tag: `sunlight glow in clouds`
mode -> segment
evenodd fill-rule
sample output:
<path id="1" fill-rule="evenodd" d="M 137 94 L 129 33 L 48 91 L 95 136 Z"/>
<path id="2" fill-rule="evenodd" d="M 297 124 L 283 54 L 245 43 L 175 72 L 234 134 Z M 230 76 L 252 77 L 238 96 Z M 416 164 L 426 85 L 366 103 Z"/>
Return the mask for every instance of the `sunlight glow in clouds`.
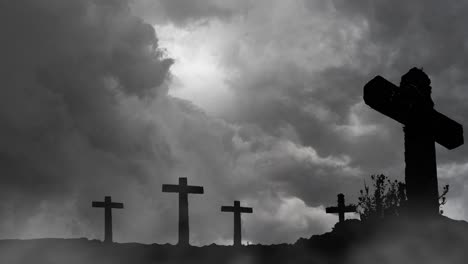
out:
<path id="1" fill-rule="evenodd" d="M 229 73 L 220 65 L 217 52 L 220 48 L 220 36 L 213 37 L 213 29 L 210 25 L 196 26 L 191 29 L 179 28 L 173 25 L 165 25 L 163 26 L 154 26 L 158 35 L 160 46 L 167 51 L 167 55 L 175 60 L 175 62 L 171 69 L 173 80 L 170 85 L 170 95 L 184 99 L 189 100 L 209 113 L 215 115 L 223 111 L 224 102 L 232 96 L 229 91 L 226 82 Z"/>

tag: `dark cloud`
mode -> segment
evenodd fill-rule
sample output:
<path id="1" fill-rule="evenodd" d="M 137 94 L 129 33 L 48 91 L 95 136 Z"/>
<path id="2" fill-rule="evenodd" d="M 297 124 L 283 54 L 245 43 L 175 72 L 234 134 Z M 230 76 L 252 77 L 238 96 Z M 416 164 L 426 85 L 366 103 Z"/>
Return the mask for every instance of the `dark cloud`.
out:
<path id="1" fill-rule="evenodd" d="M 172 23 L 181 26 L 187 26 L 194 22 L 206 22 L 211 19 L 217 19 L 226 20 L 238 14 L 247 12 L 249 5 L 248 1 L 201 0 L 134 0 L 131 5 L 134 12 L 138 14 L 151 23 Z"/>
<path id="2" fill-rule="evenodd" d="M 464 15 L 467 5 L 463 3 L 443 3 L 439 1 L 413 1 L 399 5 L 385 1 L 332 1 L 304 1 L 284 6 L 280 2 L 266 3 L 261 1 L 249 11 L 249 15 L 233 32 L 240 32 L 239 42 L 228 47 L 223 58 L 225 64 L 238 74 L 228 81 L 236 98 L 233 104 L 239 106 L 225 116 L 233 122 L 259 125 L 266 133 L 277 136 L 285 125 L 292 127 L 295 132 L 294 140 L 299 144 L 313 147 L 320 156 L 350 156 L 350 166 L 360 168 L 362 172 L 360 180 L 372 173 L 384 173 L 403 180 L 403 135 L 400 124 L 372 110 L 362 102 L 362 86 L 378 73 L 398 84 L 400 76 L 413 66 L 423 67 L 432 79 L 433 95 L 437 109 L 463 124 L 468 124 L 466 114 L 466 94 L 462 88 L 468 84 L 463 76 L 466 71 L 466 32 Z M 451 152 L 438 147 L 438 160 L 440 165 L 451 164 L 452 171 L 460 171 L 467 162 L 467 147 L 461 147 Z M 316 180 L 310 170 L 305 170 L 287 183 L 292 186 L 306 186 L 300 179 L 309 179 L 321 186 L 327 184 Z M 466 177 L 458 173 L 453 192 L 462 194 L 465 184 L 457 184 L 458 181 L 466 182 Z M 313 200 L 325 196 L 330 190 L 323 189 Z M 441 169 L 441 182 L 448 183 Z M 303 191 L 299 197 L 306 199 Z"/>
<path id="3" fill-rule="evenodd" d="M 90 208 L 90 202 L 112 194 L 113 199 L 124 202 L 126 208 L 115 212 L 115 238 L 119 241 L 158 242 L 176 242 L 176 195 L 160 193 L 161 183 L 177 183 L 177 177 L 189 177 L 189 183 L 205 186 L 205 194 L 190 197 L 193 243 L 229 242 L 231 231 L 231 217 L 219 212 L 220 205 L 230 205 L 235 198 L 254 208 L 254 214 L 245 216 L 245 238 L 254 242 L 277 243 L 328 230 L 336 217 L 325 214 L 323 207 L 335 202 L 337 192 L 345 192 L 348 202 L 354 202 L 364 178 L 371 173 L 386 173 L 395 178 L 403 179 L 403 134 L 400 125 L 368 108 L 362 101 L 362 86 L 378 73 L 395 82 L 412 66 L 423 66 L 433 81 L 436 108 L 466 124 L 465 61 L 464 5 L 452 3 L 442 7 L 438 2 L 413 2 L 399 6 L 373 1 L 311 1 L 288 3 L 281 1 L 262 1 L 234 3 L 223 1 L 133 1 L 130 9 L 126 1 L 60 0 L 0 2 L 0 75 L 2 79 L 0 94 L 0 195 L 2 199 L 0 233 L 2 237 L 82 236 L 97 237 L 101 235 L 102 211 Z M 189 102 L 167 96 L 172 60 L 165 57 L 153 28 L 132 14 L 142 14 L 147 21 L 174 24 L 194 30 L 198 27 L 208 27 L 216 20 L 216 29 L 229 32 L 229 40 L 217 54 L 222 68 L 234 73 L 226 80 L 235 97 L 220 118 L 213 118 Z M 438 148 L 441 182 L 456 183 L 450 194 L 455 207 L 465 208 L 466 147 L 450 152 Z M 243 16 L 241 20 L 225 20 L 237 15 Z"/>
<path id="4" fill-rule="evenodd" d="M 176 182 L 178 177 L 188 177 L 191 184 L 204 185 L 205 195 L 191 197 L 191 217 L 194 243 L 210 244 L 214 241 L 227 242 L 221 238 L 222 229 L 231 231 L 230 224 L 219 211 L 221 205 L 231 204 L 234 199 L 250 199 L 252 204 L 265 204 L 270 197 L 258 195 L 266 191 L 278 192 L 274 177 L 270 178 L 272 168 L 265 167 L 257 174 L 257 164 L 279 163 L 284 157 L 280 149 L 269 147 L 291 143 L 270 136 L 258 129 L 252 132 L 209 116 L 190 103 L 167 96 L 171 59 L 165 58 L 152 27 L 132 15 L 125 1 L 33 1 L 11 2 L 3 4 L 0 14 L 0 29 L 4 34 L 0 46 L 2 86 L 0 98 L 0 149 L 0 195 L 2 199 L 0 232 L 2 237 L 20 237 L 77 236 L 100 237 L 102 233 L 102 211 L 90 206 L 92 200 L 102 200 L 104 195 L 112 195 L 113 200 L 125 202 L 125 209 L 114 212 L 115 240 L 120 241 L 174 243 L 176 238 L 177 199 L 175 195 L 162 193 L 160 184 Z M 294 152 L 302 147 L 292 145 L 291 159 L 284 166 L 321 164 L 322 160 L 316 155 L 302 157 Z M 310 229 L 305 227 L 297 229 L 297 234 L 308 230 L 324 230 L 328 225 L 321 224 Z M 273 216 L 282 207 L 282 199 L 268 209 Z M 284 223 L 283 234 L 292 224 L 285 219 L 277 219 L 274 223 Z M 255 235 L 251 240 L 258 241 L 263 237 Z M 316 215 L 324 216 L 323 208 Z M 250 158 L 261 155 L 259 161 Z M 304 204 L 303 211 L 311 210 Z M 214 224 L 206 225 L 208 219 Z"/>
<path id="5" fill-rule="evenodd" d="M 0 45 L 2 86 L 0 98 L 1 148 L 1 196 L 10 209 L 1 211 L 2 218 L 15 220 L 14 228 L 2 230 L 2 236 L 24 236 L 23 227 L 29 224 L 33 216 L 48 215 L 49 210 L 44 209 L 50 203 L 59 206 L 76 201 L 88 205 L 92 198 L 100 199 L 106 192 L 115 194 L 124 193 L 125 185 L 147 180 L 141 178 L 144 174 L 139 163 L 159 160 L 160 170 L 164 171 L 164 163 L 170 156 L 166 143 L 160 139 L 154 125 L 140 120 L 139 116 L 132 116 L 134 104 L 143 97 L 165 95 L 164 84 L 172 60 L 163 58 L 158 48 L 154 30 L 138 18 L 131 15 L 124 1 L 50 1 L 24 1 L 3 3 L 0 12 L 0 30 L 4 33 Z M 67 221 L 78 221 L 83 220 L 77 215 L 71 215 Z M 77 223 L 81 229 L 84 223 Z"/>

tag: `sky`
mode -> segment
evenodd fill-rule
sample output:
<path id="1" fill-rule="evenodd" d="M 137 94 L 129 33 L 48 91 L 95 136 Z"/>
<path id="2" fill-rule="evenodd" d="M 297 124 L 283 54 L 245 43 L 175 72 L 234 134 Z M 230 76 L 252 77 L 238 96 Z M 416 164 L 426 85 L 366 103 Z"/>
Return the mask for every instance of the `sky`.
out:
<path id="1" fill-rule="evenodd" d="M 325 213 L 325 207 L 335 204 L 337 193 L 344 193 L 348 203 L 356 203 L 359 191 L 372 174 L 384 173 L 393 179 L 404 180 L 404 157 L 402 125 L 370 109 L 362 100 L 363 85 L 378 74 L 395 83 L 412 67 L 422 67 L 431 79 L 436 109 L 462 124 L 468 124 L 468 78 L 463 75 L 468 69 L 467 1 L 413 0 L 398 4 L 393 1 L 373 0 L 238 0 L 37 0 L 0 1 L 0 238 L 83 237 L 102 239 L 103 235 L 103 211 L 91 207 L 91 201 L 103 200 L 105 195 L 125 204 L 124 210 L 114 210 L 114 240 L 118 242 L 173 243 L 177 241 L 177 196 L 161 192 L 161 184 L 178 182 L 178 177 L 187 177 L 189 184 L 204 186 L 205 194 L 189 195 L 191 239 L 193 245 L 230 244 L 232 237 L 232 215 L 220 212 L 220 207 L 239 199 L 243 205 L 253 207 L 254 213 L 243 216 L 243 238 L 246 243 L 293 243 L 299 238 L 330 231 L 338 217 Z M 463 146 L 451 151 L 437 145 L 439 186 L 450 184 L 444 215 L 468 221 L 468 148 Z"/>

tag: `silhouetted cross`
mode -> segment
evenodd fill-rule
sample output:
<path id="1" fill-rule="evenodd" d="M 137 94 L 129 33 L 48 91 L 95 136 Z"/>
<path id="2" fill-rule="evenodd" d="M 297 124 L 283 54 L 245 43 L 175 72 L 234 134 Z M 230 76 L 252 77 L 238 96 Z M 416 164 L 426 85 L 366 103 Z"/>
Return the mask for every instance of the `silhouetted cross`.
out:
<path id="1" fill-rule="evenodd" d="M 242 241 L 241 234 L 241 213 L 252 213 L 254 209 L 247 207 L 241 207 L 240 205 L 240 201 L 234 201 L 234 206 L 222 206 L 221 209 L 222 212 L 233 212 L 234 214 L 234 246 L 240 246 Z"/>
<path id="2" fill-rule="evenodd" d="M 464 143 L 462 125 L 434 110 L 431 95 L 430 79 L 421 69 L 413 68 L 401 78 L 400 88 L 378 75 L 364 86 L 364 100 L 371 108 L 403 124 L 405 136 L 405 179 L 409 210 L 407 211 L 433 215 L 439 213 L 439 203 L 435 142 L 449 149 L 454 149 Z"/>
<path id="3" fill-rule="evenodd" d="M 204 194 L 204 189 L 200 186 L 187 186 L 187 178 L 179 178 L 179 185 L 163 184 L 162 191 L 164 192 L 179 193 L 179 238 L 178 245 L 189 245 L 189 225 L 188 202 L 188 193 L 195 194 Z"/>
<path id="4" fill-rule="evenodd" d="M 338 194 L 338 206 L 336 207 L 327 207 L 326 209 L 326 213 L 338 213 L 339 217 L 339 222 L 343 222 L 345 219 L 345 213 L 357 212 L 356 211 L 356 206 L 352 205 L 348 206 L 345 206 L 345 201 L 344 194 L 340 194 L 342 193 Z"/>
<path id="5" fill-rule="evenodd" d="M 111 210 L 114 208 L 118 209 L 122 209 L 123 207 L 123 203 L 119 203 L 113 202 L 112 201 L 110 196 L 105 196 L 104 202 L 93 201 L 92 203 L 92 207 L 103 208 L 105 209 L 105 237 L 104 242 L 113 242 L 112 225 L 112 214 Z"/>

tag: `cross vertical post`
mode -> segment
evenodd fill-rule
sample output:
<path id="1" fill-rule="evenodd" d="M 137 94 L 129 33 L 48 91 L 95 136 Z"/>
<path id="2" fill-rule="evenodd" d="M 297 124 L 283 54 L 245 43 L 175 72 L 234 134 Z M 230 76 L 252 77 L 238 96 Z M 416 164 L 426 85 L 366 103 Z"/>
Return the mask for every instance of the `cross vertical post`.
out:
<path id="1" fill-rule="evenodd" d="M 189 223 L 188 202 L 188 194 L 189 193 L 181 191 L 183 192 L 179 192 L 179 243 L 185 244 L 189 244 Z M 183 189 L 187 188 L 187 179 L 185 178 L 180 178 L 179 181 L 179 186 L 182 190 Z"/>

